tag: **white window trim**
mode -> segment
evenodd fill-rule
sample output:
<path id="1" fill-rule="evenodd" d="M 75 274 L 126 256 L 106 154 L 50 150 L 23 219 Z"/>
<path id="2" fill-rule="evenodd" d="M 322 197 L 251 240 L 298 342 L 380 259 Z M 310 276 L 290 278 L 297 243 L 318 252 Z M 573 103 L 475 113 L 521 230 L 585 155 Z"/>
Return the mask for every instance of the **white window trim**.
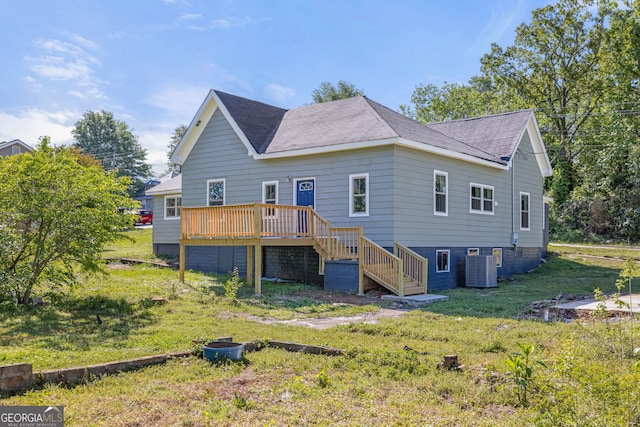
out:
<path id="1" fill-rule="evenodd" d="M 494 248 L 492 249 L 492 253 L 496 259 L 496 266 L 498 267 L 502 267 L 502 248 Z M 496 256 L 495 253 L 497 251 L 499 252 L 499 256 Z"/>
<path id="2" fill-rule="evenodd" d="M 181 200 L 181 195 L 166 195 L 164 198 L 164 219 L 167 220 L 180 220 L 181 216 L 180 214 L 176 216 L 167 216 L 167 199 L 176 199 L 180 198 Z M 177 205 L 176 207 L 176 213 L 177 211 Z M 180 211 L 181 213 L 181 208 Z"/>
<path id="3" fill-rule="evenodd" d="M 279 182 L 277 181 L 263 181 L 262 184 L 262 203 L 265 204 L 267 203 L 266 198 L 266 187 L 270 185 L 275 185 L 275 204 L 277 205 L 279 201 Z"/>
<path id="4" fill-rule="evenodd" d="M 207 180 L 206 189 L 206 197 L 205 206 L 210 206 L 209 201 L 210 203 L 209 194 L 209 189 L 210 183 L 218 182 L 222 182 L 223 184 L 223 206 L 226 205 L 227 200 L 226 193 L 226 180 L 227 179 L 224 178 L 220 179 L 211 179 Z"/>
<path id="5" fill-rule="evenodd" d="M 349 217 L 368 217 L 369 215 L 370 184 L 369 177 L 369 173 L 363 173 L 361 174 L 355 174 L 349 175 Z M 366 185 L 365 200 L 365 212 L 354 212 L 353 193 L 353 181 L 357 178 L 365 178 Z"/>
<path id="6" fill-rule="evenodd" d="M 433 209 L 434 215 L 443 216 L 448 216 L 448 200 L 449 202 L 448 192 L 449 186 L 448 173 L 443 171 L 434 170 L 433 191 Z M 443 175 L 446 181 L 444 194 L 445 198 L 445 212 L 440 212 L 436 210 L 437 204 L 436 183 L 438 175 Z"/>
<path id="7" fill-rule="evenodd" d="M 477 256 L 480 255 L 480 249 L 477 247 L 473 247 L 475 248 L 468 248 L 467 251 L 467 255 L 473 256 L 473 255 Z M 476 253 L 473 253 L 474 252 Z"/>
<path id="8" fill-rule="evenodd" d="M 445 273 L 450 272 L 451 261 L 450 250 L 436 250 L 436 254 L 435 265 L 436 273 Z M 446 253 L 447 255 L 447 269 L 445 270 L 438 270 L 438 257 L 439 253 Z"/>
<path id="9" fill-rule="evenodd" d="M 477 214 L 490 215 L 494 215 L 495 209 L 495 187 L 493 186 L 475 183 L 471 182 L 469 188 L 469 208 L 471 213 Z M 482 209 L 480 210 L 473 209 L 473 199 L 471 193 L 472 187 L 479 187 L 481 190 L 481 203 Z M 484 201 L 485 203 L 484 194 L 484 189 L 491 189 L 493 194 L 492 205 L 492 210 L 488 211 L 484 210 Z"/>
<path id="10" fill-rule="evenodd" d="M 262 181 L 262 204 L 267 204 L 266 195 L 266 187 L 270 185 L 275 185 L 275 196 L 274 205 L 277 205 L 279 201 L 279 186 L 278 181 Z M 265 212 L 265 218 L 277 218 L 278 212 L 275 206 L 273 209 L 267 208 Z"/>
<path id="11" fill-rule="evenodd" d="M 530 193 L 526 192 L 520 192 L 519 203 L 519 214 L 520 230 L 523 231 L 530 231 L 531 221 L 531 198 Z M 522 227 L 522 215 L 524 211 L 522 209 L 522 199 L 523 195 L 527 195 L 528 205 L 527 218 L 528 222 L 527 227 Z"/>

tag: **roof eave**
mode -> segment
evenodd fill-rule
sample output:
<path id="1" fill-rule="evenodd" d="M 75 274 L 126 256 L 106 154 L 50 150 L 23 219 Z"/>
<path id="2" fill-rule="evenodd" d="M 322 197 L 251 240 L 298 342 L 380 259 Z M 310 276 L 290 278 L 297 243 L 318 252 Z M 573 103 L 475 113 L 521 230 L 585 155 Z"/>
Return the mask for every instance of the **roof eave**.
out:
<path id="1" fill-rule="evenodd" d="M 500 163 L 453 151 L 410 140 L 405 138 L 394 137 L 385 139 L 361 141 L 350 143 L 302 149 L 290 150 L 272 153 L 258 154 L 253 155 L 253 159 L 260 160 L 275 159 L 329 153 L 366 148 L 378 147 L 398 144 L 396 145 L 412 148 L 417 150 L 484 166 L 492 167 L 503 170 L 508 170 L 509 166 L 505 163 Z"/>
<path id="2" fill-rule="evenodd" d="M 537 121 L 533 112 L 532 111 L 530 117 L 527 123 L 526 128 L 530 136 L 532 145 L 534 150 L 534 154 L 542 175 L 544 177 L 552 176 L 553 170 L 541 135 Z"/>
<path id="3" fill-rule="evenodd" d="M 148 190 L 144 193 L 147 195 L 155 196 L 164 195 L 175 195 L 183 193 L 181 188 L 179 189 L 171 189 L 156 191 Z"/>
<path id="4" fill-rule="evenodd" d="M 248 155 L 256 155 L 257 153 L 242 130 L 240 128 L 214 90 L 210 90 L 208 94 L 192 120 L 184 135 L 172 153 L 169 161 L 174 164 L 183 165 L 198 140 L 202 134 L 207 124 L 212 117 L 215 111 L 219 109 L 244 145 L 248 152 Z"/>

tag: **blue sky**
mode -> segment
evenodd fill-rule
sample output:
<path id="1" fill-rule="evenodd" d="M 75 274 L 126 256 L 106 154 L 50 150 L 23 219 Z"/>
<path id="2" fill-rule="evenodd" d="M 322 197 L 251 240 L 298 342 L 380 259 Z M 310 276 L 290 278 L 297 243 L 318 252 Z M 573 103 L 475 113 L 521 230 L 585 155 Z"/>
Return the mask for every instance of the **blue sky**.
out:
<path id="1" fill-rule="evenodd" d="M 546 0 L 147 0 L 0 0 L 0 35 L 3 63 L 0 73 L 0 141 L 18 139 L 35 146 L 40 136 L 49 134 L 56 145 L 72 143 L 71 130 L 84 112 L 106 110 L 127 123 L 148 153 L 147 159 L 157 173 L 165 170 L 167 145 L 174 128 L 181 123 L 188 124 L 211 88 L 291 109 L 311 102 L 311 92 L 324 81 L 352 83 L 373 100 L 398 111 L 400 104 L 408 104 L 415 86 L 448 82 L 466 83 L 470 77 L 479 74 L 480 59 L 494 41 L 504 47 L 512 44 L 516 26 L 530 20 L 532 10 L 550 3 Z"/>

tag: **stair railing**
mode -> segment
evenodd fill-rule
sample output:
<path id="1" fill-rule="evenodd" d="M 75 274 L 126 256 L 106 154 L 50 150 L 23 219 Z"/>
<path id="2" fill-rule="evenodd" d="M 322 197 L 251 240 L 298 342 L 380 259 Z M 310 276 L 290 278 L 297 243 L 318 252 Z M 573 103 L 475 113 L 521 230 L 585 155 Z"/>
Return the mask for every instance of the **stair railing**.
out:
<path id="1" fill-rule="evenodd" d="M 421 285 L 425 287 L 425 293 L 427 293 L 428 271 L 428 260 L 409 248 L 396 242 L 394 245 L 394 255 L 402 259 L 403 263 L 403 274 Z"/>

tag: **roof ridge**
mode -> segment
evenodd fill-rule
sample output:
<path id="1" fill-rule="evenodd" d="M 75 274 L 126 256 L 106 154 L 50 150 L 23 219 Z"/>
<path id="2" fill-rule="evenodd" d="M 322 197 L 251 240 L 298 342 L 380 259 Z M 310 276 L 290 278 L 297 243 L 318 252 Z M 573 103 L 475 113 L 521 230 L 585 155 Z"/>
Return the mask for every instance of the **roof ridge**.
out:
<path id="1" fill-rule="evenodd" d="M 456 122 L 468 121 L 484 119 L 494 117 L 516 114 L 526 112 L 532 113 L 535 111 L 532 109 L 521 109 L 523 110 L 510 111 L 479 116 L 464 118 L 434 122 L 427 123 L 424 125 L 435 125 L 451 123 Z"/>
<path id="2" fill-rule="evenodd" d="M 383 107 L 388 110 L 393 111 L 387 107 L 374 101 L 363 95 L 358 96 L 364 103 L 369 111 L 373 113 L 378 120 L 380 122 L 387 128 L 397 137 L 400 137 L 400 133 L 390 124 L 385 120 L 371 104 L 373 102 Z"/>

